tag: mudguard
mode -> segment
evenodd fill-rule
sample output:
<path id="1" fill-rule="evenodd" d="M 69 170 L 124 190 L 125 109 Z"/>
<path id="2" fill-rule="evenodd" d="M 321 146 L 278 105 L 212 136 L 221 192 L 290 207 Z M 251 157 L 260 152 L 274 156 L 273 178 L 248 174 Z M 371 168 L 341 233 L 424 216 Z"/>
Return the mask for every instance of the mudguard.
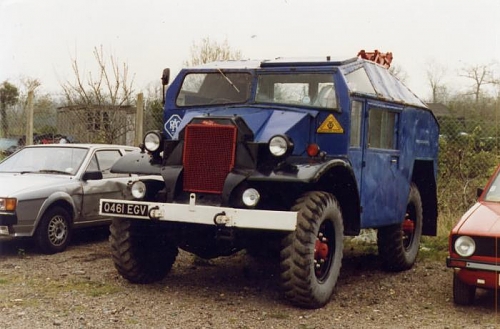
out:
<path id="1" fill-rule="evenodd" d="M 338 158 L 316 163 L 306 162 L 302 159 L 299 158 L 295 159 L 291 159 L 283 169 L 284 170 L 278 170 L 276 169 L 266 175 L 257 171 L 248 177 L 248 181 L 279 181 L 309 183 L 317 182 L 322 176 L 325 173 L 333 167 L 340 166 L 347 168 L 354 180 L 354 174 L 350 164 L 346 159 L 340 159 Z"/>

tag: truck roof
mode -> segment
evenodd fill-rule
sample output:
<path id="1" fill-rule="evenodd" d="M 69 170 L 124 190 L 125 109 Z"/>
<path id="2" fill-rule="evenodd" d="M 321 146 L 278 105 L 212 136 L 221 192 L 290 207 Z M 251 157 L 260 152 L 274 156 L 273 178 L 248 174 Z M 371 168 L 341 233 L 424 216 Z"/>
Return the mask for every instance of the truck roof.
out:
<path id="1" fill-rule="evenodd" d="M 429 109 L 427 105 L 385 67 L 370 60 L 355 57 L 346 59 L 334 59 L 329 56 L 325 57 L 312 57 L 290 58 L 282 57 L 271 60 L 235 60 L 217 61 L 189 68 L 206 70 L 217 69 L 230 69 L 239 70 L 244 69 L 257 71 L 268 68 L 307 67 L 314 68 L 325 67 L 337 67 L 346 80 L 349 91 L 352 95 L 357 94 L 392 102 L 401 103 L 421 108 Z"/>
<path id="2" fill-rule="evenodd" d="M 325 57 L 279 57 L 275 59 L 257 60 L 232 60 L 216 61 L 192 67 L 195 68 L 201 68 L 206 69 L 215 68 L 238 69 L 257 69 L 265 67 L 277 67 L 300 66 L 337 66 L 344 65 L 348 63 L 354 62 L 358 59 L 356 57 L 348 59 L 332 59 L 330 55 Z"/>

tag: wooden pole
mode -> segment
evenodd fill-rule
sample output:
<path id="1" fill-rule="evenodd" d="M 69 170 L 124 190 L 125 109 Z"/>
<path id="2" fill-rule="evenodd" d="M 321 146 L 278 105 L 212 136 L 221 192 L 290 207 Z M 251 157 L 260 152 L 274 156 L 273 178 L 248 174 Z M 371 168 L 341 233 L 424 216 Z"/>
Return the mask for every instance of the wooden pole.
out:
<path id="1" fill-rule="evenodd" d="M 135 134 L 135 146 L 139 146 L 142 142 L 143 135 L 144 111 L 144 106 L 143 93 L 139 93 L 137 96 L 136 107 L 136 113 Z"/>
<path id="2" fill-rule="evenodd" d="M 34 108 L 33 104 L 34 94 L 33 90 L 28 92 L 27 103 L 27 115 L 26 132 L 25 145 L 32 145 L 33 143 L 33 118 Z"/>

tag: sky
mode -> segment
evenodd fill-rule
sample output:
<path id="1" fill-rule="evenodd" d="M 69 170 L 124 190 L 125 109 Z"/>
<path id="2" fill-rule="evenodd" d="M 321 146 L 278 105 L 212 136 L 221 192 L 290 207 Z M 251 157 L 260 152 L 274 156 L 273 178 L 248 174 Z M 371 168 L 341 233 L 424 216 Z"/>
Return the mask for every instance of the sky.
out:
<path id="1" fill-rule="evenodd" d="M 466 66 L 488 64 L 496 61 L 495 69 L 500 69 L 500 0 L 230 0 L 0 0 L 0 80 L 19 84 L 20 78 L 34 78 L 40 81 L 45 92 L 58 93 L 61 83 L 74 80 L 71 64 L 75 59 L 83 72 L 95 71 L 94 47 L 102 47 L 107 58 L 113 56 L 120 63 L 126 63 L 134 80 L 134 91 L 145 92 L 153 85 L 159 84 L 163 68 L 169 67 L 174 76 L 182 67 L 184 62 L 190 59 L 192 45 L 207 37 L 219 43 L 227 41 L 231 49 L 240 51 L 245 59 L 270 59 L 278 57 L 329 56 L 336 59 L 355 57 L 359 50 L 393 52 L 393 63 L 407 74 L 406 85 L 424 99 L 430 95 L 427 73 L 430 61 L 447 69 L 445 82 L 452 89 L 465 88 L 468 81 L 458 78 L 458 73 Z"/>

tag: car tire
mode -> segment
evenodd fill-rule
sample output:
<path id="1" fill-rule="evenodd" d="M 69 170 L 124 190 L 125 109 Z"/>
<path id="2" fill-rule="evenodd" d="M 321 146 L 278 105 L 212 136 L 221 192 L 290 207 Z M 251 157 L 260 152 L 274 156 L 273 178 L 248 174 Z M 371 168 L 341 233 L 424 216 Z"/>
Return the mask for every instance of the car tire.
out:
<path id="1" fill-rule="evenodd" d="M 64 208 L 59 206 L 48 208 L 48 210 L 42 216 L 35 233 L 35 237 L 37 244 L 43 253 L 52 254 L 64 251 L 69 244 L 71 237 L 71 217 L 69 212 Z"/>
<path id="2" fill-rule="evenodd" d="M 291 210 L 298 212 L 296 230 L 283 238 L 280 256 L 281 260 L 281 280 L 285 296 L 291 303 L 297 306 L 310 309 L 319 308 L 328 303 L 333 293 L 340 271 L 343 254 L 343 221 L 340 208 L 334 196 L 324 192 L 309 192 L 298 199 Z"/>
<path id="3" fill-rule="evenodd" d="M 168 242 L 166 238 L 162 238 L 161 230 L 148 222 L 141 221 L 130 219 L 114 218 L 110 226 L 110 243 L 112 252 L 112 256 L 115 267 L 121 276 L 130 282 L 143 284 L 155 282 L 164 278 L 170 270 L 178 254 L 178 247 Z"/>
<path id="4" fill-rule="evenodd" d="M 382 227 L 378 229 L 377 236 L 378 251 L 382 264 L 382 268 L 388 271 L 397 272 L 410 269 L 414 264 L 416 260 L 420 246 L 420 242 L 422 234 L 423 216 L 422 203 L 419 191 L 416 185 L 412 183 L 410 187 L 410 191 L 407 204 L 406 215 L 403 223 Z"/>
<path id="5" fill-rule="evenodd" d="M 467 284 L 463 282 L 459 279 L 457 274 L 454 271 L 453 276 L 453 295 L 454 303 L 458 305 L 469 305 L 473 304 L 475 297 L 476 287 Z"/>

